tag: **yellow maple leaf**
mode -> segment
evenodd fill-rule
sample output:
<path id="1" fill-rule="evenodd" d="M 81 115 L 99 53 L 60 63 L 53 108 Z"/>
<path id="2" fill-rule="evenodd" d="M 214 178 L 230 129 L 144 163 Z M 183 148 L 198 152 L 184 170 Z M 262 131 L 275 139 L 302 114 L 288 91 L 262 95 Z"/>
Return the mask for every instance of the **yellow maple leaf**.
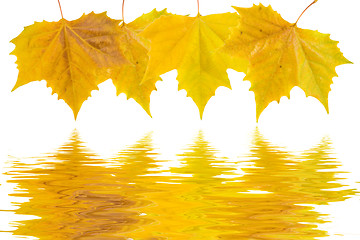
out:
<path id="1" fill-rule="evenodd" d="M 143 31 L 140 35 L 150 40 L 149 63 L 144 78 L 144 82 L 174 69 L 178 71 L 179 90 L 186 89 L 187 93 L 194 101 L 198 107 L 200 112 L 200 118 L 202 116 L 205 106 L 210 98 L 214 95 L 217 88 L 223 86 L 230 88 L 230 83 L 226 71 L 227 68 L 233 68 L 239 71 L 245 71 L 247 63 L 245 60 L 234 61 L 232 57 L 217 50 L 223 46 L 230 33 L 230 28 L 238 25 L 238 16 L 234 13 L 224 13 L 205 16 L 200 16 L 192 17 L 177 15 L 163 16 L 158 19 Z"/>
<path id="2" fill-rule="evenodd" d="M 324 106 L 328 113 L 328 95 L 332 82 L 332 78 L 337 75 L 335 71 L 335 67 L 342 64 L 352 63 L 346 59 L 337 47 L 337 42 L 330 39 L 329 34 L 323 34 L 317 31 L 298 28 L 296 24 L 292 24 L 286 21 L 276 12 L 270 6 L 266 7 L 261 4 L 248 8 L 234 7 L 240 15 L 240 24 L 233 32 L 224 47 L 224 51 L 233 55 L 250 60 L 247 74 L 244 80 L 248 80 L 252 83 L 250 90 L 255 93 L 257 120 L 264 109 L 273 101 L 279 102 L 282 96 L 290 97 L 290 91 L 293 87 L 297 86 L 304 90 L 306 96 L 311 96 L 317 98 Z"/>
<path id="3" fill-rule="evenodd" d="M 150 103 L 150 95 L 153 90 L 156 90 L 155 83 L 160 79 L 159 75 L 152 77 L 142 84 L 141 83 L 143 79 L 148 62 L 148 52 L 149 44 L 147 40 L 137 35 L 140 33 L 150 24 L 156 19 L 163 15 L 168 15 L 166 9 L 157 12 L 155 9 L 149 13 L 145 14 L 128 24 L 122 23 L 119 34 L 119 43 L 125 57 L 130 64 L 125 64 L 118 68 L 112 71 L 111 76 L 113 83 L 116 87 L 118 96 L 121 93 L 125 93 L 128 98 L 132 98 L 141 105 L 146 112 L 151 116 L 149 107 Z"/>
<path id="4" fill-rule="evenodd" d="M 115 43 L 117 35 L 113 33 L 117 30 L 120 21 L 114 20 L 107 17 L 106 13 L 96 14 L 93 12 L 73 21 L 69 21 L 62 19 L 57 22 L 38 22 L 25 28 L 21 34 L 10 42 L 13 42 L 16 46 L 12 54 L 17 56 L 17 63 L 19 71 L 17 82 L 13 89 L 14 90 L 21 86 L 34 81 L 47 80 L 47 86 L 53 88 L 53 93 L 57 93 L 59 98 L 64 100 L 71 108 L 76 118 L 82 104 L 91 94 L 91 90 L 98 90 L 97 85 L 108 78 L 104 69 L 121 65 L 128 62 L 123 55 L 119 46 Z"/>

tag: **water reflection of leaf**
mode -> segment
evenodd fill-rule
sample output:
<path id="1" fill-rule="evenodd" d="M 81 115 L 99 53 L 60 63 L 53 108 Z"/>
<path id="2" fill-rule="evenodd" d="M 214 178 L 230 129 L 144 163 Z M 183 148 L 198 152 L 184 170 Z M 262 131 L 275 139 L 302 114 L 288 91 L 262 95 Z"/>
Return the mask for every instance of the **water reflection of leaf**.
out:
<path id="1" fill-rule="evenodd" d="M 24 197 L 31 197 L 30 202 L 21 203 L 15 213 L 36 215 L 42 218 L 21 222 L 14 234 L 33 236 L 43 239 L 116 239 L 151 240 L 214 239 L 304 239 L 311 240 L 327 236 L 327 232 L 316 227 L 323 222 L 323 216 L 311 206 L 343 201 L 355 194 L 354 190 L 344 186 L 337 177 L 339 164 L 332 156 L 331 141 L 325 140 L 313 148 L 298 156 L 271 145 L 257 131 L 254 135 L 250 155 L 236 160 L 218 157 L 217 151 L 205 139 L 204 134 L 200 132 L 193 143 L 180 156 L 180 167 L 158 168 L 168 163 L 159 160 L 151 142 L 151 135 L 146 136 L 130 147 L 120 152 L 113 159 L 103 160 L 88 151 L 75 132 L 70 141 L 54 154 L 38 160 L 36 164 L 28 164 L 18 161 L 14 162 L 12 170 L 8 173 L 22 190 L 14 195 Z M 242 166 L 243 173 L 239 174 L 236 170 Z"/>
<path id="2" fill-rule="evenodd" d="M 345 186 L 338 181 L 342 179 L 336 176 L 342 172 L 336 169 L 342 165 L 331 154 L 332 150 L 330 140 L 324 139 L 319 145 L 303 153 L 301 157 L 301 160 L 298 164 L 298 175 L 304 179 L 297 188 L 298 194 L 302 194 L 307 199 L 311 199 L 312 203 L 317 204 L 326 204 L 333 202 L 343 201 L 356 193 L 354 189 L 337 189 Z"/>
<path id="3" fill-rule="evenodd" d="M 142 233 L 128 235 L 134 239 L 144 239 L 145 235 L 154 237 L 163 236 L 167 239 L 217 239 L 217 235 L 218 231 L 212 231 L 209 227 L 218 224 L 214 219 L 207 218 L 207 210 L 213 203 L 205 199 L 207 195 L 212 193 L 214 186 L 220 185 L 223 180 L 217 176 L 227 173 L 235 167 L 220 165 L 226 163 L 225 159 L 220 159 L 215 157 L 216 152 L 204 138 L 203 134 L 200 132 L 195 141 L 185 152 L 179 155 L 181 157 L 180 162 L 183 164 L 178 168 L 171 168 L 166 181 L 164 179 L 162 184 L 156 185 L 159 191 L 147 194 L 147 198 L 151 200 L 156 204 L 144 210 L 151 217 L 156 220 L 156 224 L 146 227 Z"/>
<path id="4" fill-rule="evenodd" d="M 241 182 L 235 182 L 228 186 L 220 188 L 212 199 L 222 203 L 224 207 L 212 209 L 211 212 L 218 212 L 215 217 L 224 221 L 217 229 L 226 229 L 228 233 L 218 235 L 224 239 L 314 239 L 327 236 L 326 231 L 318 229 L 317 225 L 323 223 L 322 215 L 314 210 L 310 205 L 341 201 L 343 201 L 356 192 L 350 189 L 337 191 L 337 187 L 344 187 L 338 181 L 336 168 L 340 164 L 330 156 L 330 141 L 324 141 L 319 145 L 304 153 L 300 159 L 291 154 L 272 146 L 256 132 L 254 138 L 254 142 L 248 162 L 249 168 L 243 169 L 245 173 Z M 331 195 L 328 190 L 334 190 Z M 252 192 L 248 190 L 258 191 L 262 192 Z M 224 212 L 228 212 L 227 216 Z"/>
<path id="5" fill-rule="evenodd" d="M 16 195 L 31 197 L 30 202 L 22 203 L 16 213 L 37 215 L 42 218 L 24 222 L 14 233 L 18 235 L 27 235 L 44 239 L 127 239 L 123 233 L 136 230 L 138 225 L 146 224 L 146 219 L 139 218 L 139 213 L 137 209 L 140 205 L 138 199 L 133 199 L 125 193 L 127 183 L 118 178 L 116 169 L 107 167 L 103 160 L 88 152 L 81 142 L 76 132 L 75 132 L 69 142 L 58 150 L 56 154 L 50 156 L 34 165 L 27 165 L 17 161 L 9 174 L 16 176 L 13 182 L 18 183 L 19 187 L 25 190 Z M 131 156 L 131 150 L 127 153 Z"/>

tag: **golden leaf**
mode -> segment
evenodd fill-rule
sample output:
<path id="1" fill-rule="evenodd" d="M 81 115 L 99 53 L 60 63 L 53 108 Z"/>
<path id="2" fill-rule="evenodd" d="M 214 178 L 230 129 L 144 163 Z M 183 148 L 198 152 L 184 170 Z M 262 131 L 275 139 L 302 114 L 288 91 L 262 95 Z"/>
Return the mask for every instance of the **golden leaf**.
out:
<path id="1" fill-rule="evenodd" d="M 215 91 L 218 87 L 223 86 L 230 88 L 230 83 L 226 71 L 227 68 L 233 68 L 239 71 L 245 71 L 247 63 L 247 61 L 235 61 L 232 57 L 216 50 L 223 46 L 230 33 L 230 28 L 238 25 L 238 16 L 234 13 L 225 13 L 205 16 L 192 17 L 177 15 L 163 16 L 158 19 L 141 33 L 140 35 L 150 40 L 149 63 L 144 78 L 144 82 L 174 69 L 178 69 L 179 90 L 186 89 L 188 96 L 192 98 L 198 107 L 202 118 L 202 116 L 205 106 L 210 98 L 215 95 Z"/>
<path id="2" fill-rule="evenodd" d="M 34 81 L 47 80 L 47 86 L 52 88 L 54 93 L 58 94 L 59 99 L 63 99 L 70 107 L 73 111 L 75 120 L 82 104 L 91 94 L 91 90 L 98 90 L 97 85 L 108 78 L 106 69 L 127 63 L 118 45 L 114 44 L 116 37 L 116 31 L 120 21 L 111 19 L 104 13 L 99 14 L 91 13 L 73 21 L 69 21 L 62 19 L 57 22 L 38 22 L 30 26 L 26 27 L 22 33 L 12 41 L 16 46 L 12 54 L 17 56 L 17 61 L 19 72 L 18 79 L 13 89 L 14 90 L 21 86 Z"/>
<path id="3" fill-rule="evenodd" d="M 307 96 L 311 96 L 317 98 L 324 106 L 328 113 L 328 95 L 332 82 L 332 78 L 337 75 L 335 71 L 335 67 L 342 64 L 352 63 L 346 59 L 337 47 L 337 42 L 330 39 L 328 34 L 323 34 L 317 31 L 298 28 L 296 24 L 292 24 L 286 21 L 276 12 L 270 6 L 265 7 L 261 4 L 250 8 L 244 8 L 234 7 L 240 15 L 240 23 L 239 27 L 235 29 L 224 47 L 225 52 L 250 60 L 247 74 L 244 80 L 248 80 L 252 83 L 250 90 L 255 92 L 257 119 L 265 108 L 273 101 L 279 101 L 282 96 L 290 97 L 290 91 L 293 87 L 297 86 L 304 90 Z"/>
<path id="4" fill-rule="evenodd" d="M 156 90 L 155 83 L 160 79 L 159 75 L 152 77 L 142 84 L 141 85 L 149 59 L 148 54 L 148 48 L 149 44 L 147 40 L 137 35 L 140 33 L 151 23 L 162 15 L 168 15 L 166 9 L 157 12 L 155 9 L 149 13 L 145 14 L 128 24 L 123 23 L 120 28 L 119 37 L 119 44 L 125 57 L 131 64 L 127 65 L 125 64 L 118 68 L 112 70 L 111 77 L 117 90 L 117 94 L 123 93 L 127 94 L 127 98 L 132 98 L 141 105 L 146 112 L 151 116 L 150 111 L 150 95 L 153 90 Z"/>

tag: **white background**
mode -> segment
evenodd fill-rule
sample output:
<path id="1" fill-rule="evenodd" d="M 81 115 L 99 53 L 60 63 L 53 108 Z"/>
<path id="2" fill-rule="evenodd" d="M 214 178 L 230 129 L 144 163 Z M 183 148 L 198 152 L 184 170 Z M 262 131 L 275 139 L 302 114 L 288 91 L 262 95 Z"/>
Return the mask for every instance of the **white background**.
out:
<path id="1" fill-rule="evenodd" d="M 295 88 L 291 93 L 291 101 L 284 97 L 279 104 L 273 102 L 263 113 L 256 124 L 254 94 L 248 91 L 251 83 L 242 81 L 244 74 L 228 70 L 232 90 L 221 87 L 207 105 L 201 122 L 196 106 L 191 99 L 186 97 L 185 91 L 177 91 L 176 70 L 162 76 L 164 81 L 157 83 L 158 91 L 151 94 L 151 105 L 152 119 L 132 100 L 127 100 L 124 95 L 117 96 L 110 80 L 100 85 L 100 91 L 94 91 L 91 98 L 85 102 L 75 122 L 70 108 L 47 88 L 44 81 L 31 83 L 11 92 L 17 78 L 16 57 L 8 55 L 15 47 L 9 41 L 20 34 L 24 27 L 32 24 L 36 21 L 57 21 L 61 18 L 57 0 L 13 0 L 0 2 L 1 33 L 0 41 L 0 168 L 8 155 L 17 157 L 32 156 L 51 151 L 65 142 L 73 129 L 77 128 L 83 138 L 94 151 L 100 154 L 110 154 L 135 141 L 151 129 L 158 134 L 160 143 L 171 152 L 188 144 L 198 129 L 205 129 L 208 139 L 226 154 L 238 154 L 249 145 L 249 136 L 257 126 L 262 134 L 273 143 L 291 150 L 301 150 L 310 148 L 319 142 L 324 137 L 329 136 L 346 170 L 353 171 L 354 181 L 360 181 L 360 158 L 357 150 L 359 146 L 360 120 L 360 68 L 359 17 L 360 2 L 356 0 L 320 0 L 305 13 L 297 25 L 302 28 L 317 30 L 323 33 L 330 33 L 333 40 L 339 41 L 338 45 L 345 57 L 354 63 L 340 66 L 336 69 L 339 77 L 335 78 L 329 97 L 330 115 L 315 98 L 306 98 L 302 90 Z M 172 13 L 194 16 L 198 13 L 196 0 L 180 0 L 176 1 L 156 0 L 127 0 L 125 7 L 125 22 L 129 22 L 155 8 L 159 10 L 166 8 Z M 78 19 L 83 13 L 107 11 L 110 18 L 121 19 L 121 0 L 61 0 L 64 17 L 68 20 Z M 289 22 L 295 22 L 300 13 L 310 4 L 311 0 L 262 0 L 264 6 L 269 4 Z M 202 15 L 236 11 L 230 6 L 250 7 L 260 1 L 238 0 L 201 0 L 200 11 Z M 349 216 L 357 208 L 350 210 L 345 208 L 333 213 L 339 215 L 335 228 L 352 231 L 355 227 Z"/>

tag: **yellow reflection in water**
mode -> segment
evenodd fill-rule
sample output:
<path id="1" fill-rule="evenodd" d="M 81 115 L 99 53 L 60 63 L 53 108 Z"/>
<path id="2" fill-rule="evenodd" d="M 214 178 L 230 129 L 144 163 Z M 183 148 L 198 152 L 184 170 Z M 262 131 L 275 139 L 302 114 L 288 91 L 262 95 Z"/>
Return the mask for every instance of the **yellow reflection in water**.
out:
<path id="1" fill-rule="evenodd" d="M 14 182 L 18 183 L 20 188 L 25 190 L 17 195 L 31 197 L 29 202 L 21 204 L 20 209 L 15 213 L 36 215 L 42 218 L 24 222 L 15 232 L 16 235 L 28 235 L 37 237 L 41 239 L 125 239 L 121 234 L 135 229 L 137 224 L 143 224 L 144 220 L 140 218 L 137 209 L 143 203 L 136 198 L 135 194 L 127 196 L 127 179 L 135 175 L 131 170 L 118 178 L 114 169 L 108 168 L 105 160 L 96 158 L 94 154 L 89 153 L 80 141 L 78 136 L 75 132 L 69 143 L 60 148 L 57 153 L 33 165 L 26 165 L 18 161 L 13 165 L 14 170 L 8 174 L 16 175 Z M 126 178 L 125 182 L 121 178 Z"/>
<path id="2" fill-rule="evenodd" d="M 336 168 L 338 163 L 329 156 L 329 141 L 324 140 L 321 144 L 306 152 L 299 158 L 272 146 L 256 133 L 247 168 L 242 169 L 245 173 L 240 182 L 234 182 L 222 187 L 218 187 L 212 192 L 217 193 L 210 197 L 223 206 L 209 210 L 215 217 L 223 223 L 215 227 L 220 231 L 226 229 L 226 232 L 220 233 L 221 239 L 316 239 L 327 235 L 325 231 L 317 229 L 317 224 L 323 223 L 322 215 L 314 210 L 308 204 L 326 204 L 330 202 L 343 201 L 351 195 L 355 195 L 355 191 L 350 189 L 346 190 L 330 191 L 342 186 L 338 181 Z"/>
<path id="3" fill-rule="evenodd" d="M 325 140 L 320 144 L 298 156 L 272 146 L 262 138 L 259 133 L 255 133 L 250 155 L 244 158 L 232 159 L 217 157 L 217 153 L 204 138 L 201 131 L 192 145 L 179 156 L 181 163 L 179 167 L 166 168 L 168 162 L 158 160 L 156 151 L 151 144 L 151 135 L 146 136 L 131 147 L 121 152 L 111 159 L 100 159 L 85 148 L 76 131 L 69 142 L 59 149 L 56 154 L 38 160 L 36 164 L 26 164 L 20 161 L 13 162 L 13 167 L 8 173 L 21 189 L 15 196 L 30 197 L 29 202 L 19 204 L 18 214 L 37 215 L 39 219 L 22 221 L 14 235 L 32 236 L 42 239 L 123 239 L 131 240 L 192 239 L 314 239 L 327 236 L 326 231 L 318 229 L 317 225 L 323 223 L 322 215 L 309 205 L 327 204 L 331 202 L 342 201 L 355 194 L 354 190 L 339 187 L 344 187 L 336 176 L 339 163 L 331 157 L 330 141 Z"/>

